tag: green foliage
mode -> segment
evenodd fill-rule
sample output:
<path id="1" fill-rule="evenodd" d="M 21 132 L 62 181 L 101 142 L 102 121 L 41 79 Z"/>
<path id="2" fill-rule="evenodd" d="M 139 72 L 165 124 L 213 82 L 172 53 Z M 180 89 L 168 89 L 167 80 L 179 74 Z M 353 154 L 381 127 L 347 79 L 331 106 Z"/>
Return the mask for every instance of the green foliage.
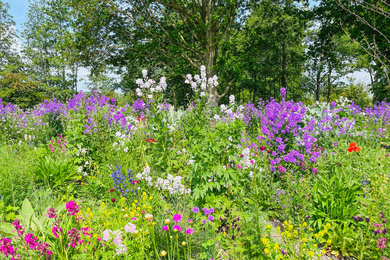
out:
<path id="1" fill-rule="evenodd" d="M 34 172 L 34 176 L 37 182 L 38 183 L 42 183 L 53 190 L 57 190 L 66 191 L 68 187 L 67 187 L 70 183 L 74 181 L 78 170 L 75 169 L 73 161 L 67 159 L 63 159 L 59 158 L 55 159 L 49 156 L 47 156 L 38 162 Z"/>
<path id="2" fill-rule="evenodd" d="M 312 189 L 312 206 L 313 210 L 311 214 L 312 226 L 320 230 L 325 223 L 337 223 L 338 225 L 343 224 L 347 224 L 351 222 L 353 216 L 359 214 L 359 196 L 363 195 L 360 183 L 352 176 L 334 175 L 328 179 L 324 177 L 319 177 L 318 181 L 314 185 Z"/>

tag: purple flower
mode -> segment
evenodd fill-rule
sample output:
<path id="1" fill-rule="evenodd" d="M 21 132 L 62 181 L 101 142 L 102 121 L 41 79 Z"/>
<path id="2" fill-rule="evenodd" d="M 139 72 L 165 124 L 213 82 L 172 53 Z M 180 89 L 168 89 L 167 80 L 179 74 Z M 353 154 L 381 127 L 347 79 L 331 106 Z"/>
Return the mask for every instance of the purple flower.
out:
<path id="1" fill-rule="evenodd" d="M 199 212 L 199 208 L 195 206 L 194 208 L 193 206 L 192 212 L 194 213 L 198 213 Z"/>
<path id="2" fill-rule="evenodd" d="M 209 215 L 208 218 L 209 221 L 214 221 L 214 217 L 211 215 Z"/>
<path id="3" fill-rule="evenodd" d="M 238 165 L 238 169 L 242 169 L 244 167 L 242 165 Z"/>
<path id="4" fill-rule="evenodd" d="M 202 223 L 205 224 L 207 223 L 207 220 L 202 220 Z"/>
<path id="5" fill-rule="evenodd" d="M 54 208 L 50 207 L 47 211 L 47 215 L 45 215 L 49 218 L 56 218 L 57 216 L 56 212 L 57 212 Z"/>

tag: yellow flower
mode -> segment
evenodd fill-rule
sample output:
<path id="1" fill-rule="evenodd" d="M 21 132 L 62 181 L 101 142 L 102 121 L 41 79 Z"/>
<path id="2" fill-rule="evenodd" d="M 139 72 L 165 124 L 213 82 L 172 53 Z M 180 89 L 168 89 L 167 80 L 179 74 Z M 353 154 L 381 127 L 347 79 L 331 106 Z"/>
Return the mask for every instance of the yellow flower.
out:
<path id="1" fill-rule="evenodd" d="M 148 210 L 151 211 L 152 209 L 152 207 L 150 206 L 148 206 Z"/>
<path id="2" fill-rule="evenodd" d="M 265 254 L 269 254 L 270 252 L 268 248 L 265 248 L 264 250 Z"/>
<path id="3" fill-rule="evenodd" d="M 280 226 L 277 226 L 277 232 L 280 232 Z"/>
<path id="4" fill-rule="evenodd" d="M 329 246 L 332 242 L 329 238 L 326 242 Z"/>
<path id="5" fill-rule="evenodd" d="M 303 238 L 302 241 L 304 243 L 306 243 L 308 241 L 307 238 Z"/>
<path id="6" fill-rule="evenodd" d="M 163 222 L 167 225 L 170 224 L 171 220 L 170 222 L 170 219 L 167 219 Z"/>
<path id="7" fill-rule="evenodd" d="M 167 252 L 163 250 L 163 251 L 160 252 L 160 256 L 165 257 L 167 254 Z"/>
<path id="8" fill-rule="evenodd" d="M 298 231 L 297 230 L 293 230 L 295 231 L 293 232 L 296 237 L 298 235 Z"/>
<path id="9" fill-rule="evenodd" d="M 132 204 L 137 203 L 138 203 L 138 200 L 134 200 L 134 203 Z"/>
<path id="10" fill-rule="evenodd" d="M 313 247 L 316 248 L 317 248 L 317 244 L 314 244 Z"/>
<path id="11" fill-rule="evenodd" d="M 149 200 L 152 200 L 153 198 L 153 196 L 151 196 L 150 195 Z"/>
<path id="12" fill-rule="evenodd" d="M 138 210 L 136 211 L 141 211 L 141 208 L 139 207 L 135 208 Z"/>
<path id="13" fill-rule="evenodd" d="M 182 246 L 186 246 L 186 242 L 184 240 L 181 244 Z"/>
<path id="14" fill-rule="evenodd" d="M 313 257 L 314 256 L 314 252 L 312 251 L 308 251 L 308 253 L 309 257 Z"/>
<path id="15" fill-rule="evenodd" d="M 156 226 L 156 222 L 152 222 L 153 227 L 155 224 Z"/>
<path id="16" fill-rule="evenodd" d="M 293 229 L 293 225 L 289 225 L 288 228 L 289 231 L 292 231 Z"/>
<path id="17" fill-rule="evenodd" d="M 324 254 L 327 252 L 323 249 L 322 251 L 321 249 L 321 253 Z"/>
<path id="18" fill-rule="evenodd" d="M 310 232 L 313 231 L 313 228 L 309 227 L 309 230 Z"/>
<path id="19" fill-rule="evenodd" d="M 319 237 L 318 234 L 314 234 L 314 238 L 318 239 L 317 238 Z"/>
<path id="20" fill-rule="evenodd" d="M 93 238 L 96 238 L 97 236 L 96 232 L 93 236 Z"/>
<path id="21" fill-rule="evenodd" d="M 143 206 L 144 209 L 147 207 L 144 203 Z"/>
<path id="22" fill-rule="evenodd" d="M 301 225 L 304 227 L 308 226 L 307 225 L 307 223 L 305 222 Z"/>
<path id="23" fill-rule="evenodd" d="M 271 225 L 267 224 L 269 225 L 266 225 L 266 227 L 267 229 L 271 229 Z"/>
<path id="24" fill-rule="evenodd" d="M 278 251 L 279 247 L 279 246 L 276 242 L 274 245 L 274 250 L 277 251 Z"/>

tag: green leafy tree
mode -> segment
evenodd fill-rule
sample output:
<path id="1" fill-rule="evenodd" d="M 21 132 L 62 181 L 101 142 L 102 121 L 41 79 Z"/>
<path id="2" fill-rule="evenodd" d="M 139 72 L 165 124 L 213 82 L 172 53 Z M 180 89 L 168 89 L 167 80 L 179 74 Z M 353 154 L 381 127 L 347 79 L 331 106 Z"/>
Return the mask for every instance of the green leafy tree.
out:
<path id="1" fill-rule="evenodd" d="M 201 65 L 206 65 L 208 77 L 216 75 L 215 66 L 219 55 L 219 51 L 222 43 L 230 34 L 232 22 L 240 18 L 247 2 L 242 0 L 194 1 L 181 0 L 177 1 L 166 0 L 150 1 L 134 1 L 130 0 L 124 1 L 83 1 L 74 1 L 74 5 L 77 12 L 78 22 L 75 29 L 80 37 L 80 49 L 84 50 L 85 55 L 88 59 L 88 64 L 99 67 L 107 61 L 120 63 L 129 60 L 143 59 L 160 63 L 164 68 L 184 76 L 184 73 L 199 71 Z M 210 94 L 208 102 L 211 106 L 216 106 L 219 99 L 226 93 L 227 87 L 223 94 L 219 95 L 216 88 L 206 90 Z M 191 64 L 191 71 L 183 71 L 184 63 Z"/>

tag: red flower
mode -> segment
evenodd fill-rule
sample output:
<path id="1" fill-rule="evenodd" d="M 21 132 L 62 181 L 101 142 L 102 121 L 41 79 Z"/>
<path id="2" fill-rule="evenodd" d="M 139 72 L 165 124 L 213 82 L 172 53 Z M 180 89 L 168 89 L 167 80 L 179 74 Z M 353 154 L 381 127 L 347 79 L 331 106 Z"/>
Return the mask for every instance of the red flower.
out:
<path id="1" fill-rule="evenodd" d="M 265 150 L 265 147 L 263 146 L 260 147 L 261 150 Z"/>
<path id="2" fill-rule="evenodd" d="M 271 153 L 271 151 L 269 150 L 267 150 L 267 153 Z"/>
<path id="3" fill-rule="evenodd" d="M 145 141 L 149 142 L 149 139 L 145 139 Z"/>
<path id="4" fill-rule="evenodd" d="M 112 198 L 111 201 L 114 202 L 115 202 L 115 198 Z"/>
<path id="5" fill-rule="evenodd" d="M 113 192 L 114 190 L 114 188 L 110 189 L 110 192 Z"/>
<path id="6" fill-rule="evenodd" d="M 245 155 L 241 154 L 240 157 L 243 157 Z"/>
<path id="7" fill-rule="evenodd" d="M 346 150 L 349 152 L 356 151 L 354 152 L 358 152 L 362 149 L 359 147 L 358 148 L 356 143 L 350 143 L 349 148 Z"/>

